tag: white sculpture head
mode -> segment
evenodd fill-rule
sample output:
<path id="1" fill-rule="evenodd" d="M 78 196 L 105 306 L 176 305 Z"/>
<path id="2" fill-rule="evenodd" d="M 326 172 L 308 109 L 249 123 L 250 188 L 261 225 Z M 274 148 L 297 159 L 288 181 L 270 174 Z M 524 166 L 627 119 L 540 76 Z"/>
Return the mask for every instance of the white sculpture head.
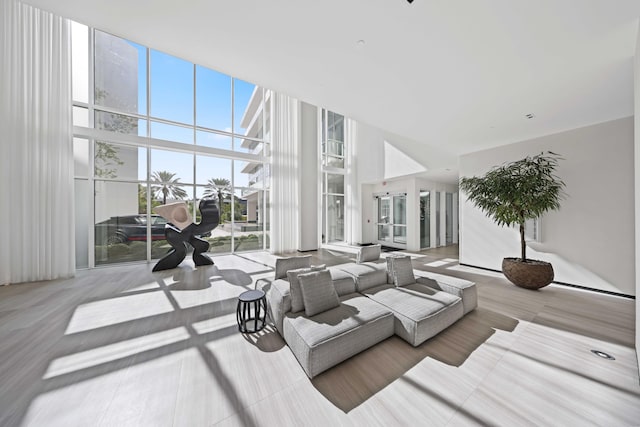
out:
<path id="1" fill-rule="evenodd" d="M 154 212 L 160 215 L 166 219 L 181 230 L 187 227 L 194 222 L 185 202 L 176 202 L 174 203 L 158 206 L 154 208 Z"/>

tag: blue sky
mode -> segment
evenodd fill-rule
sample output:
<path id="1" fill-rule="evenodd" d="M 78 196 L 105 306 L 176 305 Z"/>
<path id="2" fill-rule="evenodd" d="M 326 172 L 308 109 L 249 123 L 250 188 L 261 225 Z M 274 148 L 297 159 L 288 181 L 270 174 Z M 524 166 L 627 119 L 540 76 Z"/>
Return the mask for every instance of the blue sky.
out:
<path id="1" fill-rule="evenodd" d="M 151 102 L 149 114 L 154 117 L 194 125 L 194 112 L 196 125 L 228 132 L 244 133 L 245 129 L 240 128 L 240 121 L 255 87 L 254 84 L 235 79 L 233 87 L 235 123 L 232 123 L 231 102 L 232 80 L 230 76 L 199 66 L 195 66 L 195 113 L 194 109 L 194 69 L 192 63 L 161 52 L 150 50 L 150 78 Z M 232 182 L 232 160 L 204 156 L 196 156 L 194 178 L 194 156 L 190 154 L 151 149 L 151 173 L 155 171 L 168 171 L 180 178 L 180 182 L 204 184 L 211 178 L 225 178 Z M 150 137 L 187 143 L 193 143 L 193 129 L 161 123 L 150 122 Z M 138 114 L 147 115 L 147 59 L 145 47 L 129 42 L 138 51 Z M 234 142 L 231 137 L 210 132 L 196 131 L 196 144 L 205 146 L 231 150 Z M 248 175 L 240 173 L 246 162 L 235 161 L 235 186 L 246 186 L 248 182 Z M 139 150 L 139 180 L 146 180 L 146 161 L 145 150 Z M 139 122 L 139 134 L 146 137 L 146 121 Z M 241 140 L 236 140 L 235 145 L 239 146 Z"/>

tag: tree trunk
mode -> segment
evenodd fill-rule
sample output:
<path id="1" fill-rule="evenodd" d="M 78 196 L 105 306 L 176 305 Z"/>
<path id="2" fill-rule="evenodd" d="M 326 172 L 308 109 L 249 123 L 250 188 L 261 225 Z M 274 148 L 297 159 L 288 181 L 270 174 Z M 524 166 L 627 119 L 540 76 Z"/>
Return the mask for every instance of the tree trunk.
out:
<path id="1" fill-rule="evenodd" d="M 526 253 L 525 232 L 525 227 L 524 222 L 519 225 L 521 244 L 521 258 L 523 262 L 526 262 Z"/>

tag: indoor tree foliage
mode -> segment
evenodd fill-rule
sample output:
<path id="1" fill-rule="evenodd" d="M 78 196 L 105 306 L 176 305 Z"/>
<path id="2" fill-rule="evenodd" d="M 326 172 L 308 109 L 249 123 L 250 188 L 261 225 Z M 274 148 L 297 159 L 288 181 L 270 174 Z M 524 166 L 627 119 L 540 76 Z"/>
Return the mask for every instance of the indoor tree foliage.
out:
<path id="1" fill-rule="evenodd" d="M 531 156 L 493 168 L 482 177 L 463 177 L 460 181 L 460 189 L 466 193 L 470 201 L 500 226 L 505 226 L 519 225 L 521 244 L 521 260 L 526 263 L 525 224 L 527 220 L 538 218 L 547 211 L 560 209 L 560 201 L 564 195 L 565 184 L 555 173 L 558 162 L 562 157 L 555 153 L 548 151 L 535 156 Z"/>

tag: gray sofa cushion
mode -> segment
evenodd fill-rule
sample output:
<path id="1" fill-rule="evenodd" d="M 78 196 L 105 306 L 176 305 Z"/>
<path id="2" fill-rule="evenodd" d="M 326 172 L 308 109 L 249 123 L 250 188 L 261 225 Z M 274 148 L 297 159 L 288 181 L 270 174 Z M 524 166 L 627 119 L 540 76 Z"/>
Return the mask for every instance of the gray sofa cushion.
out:
<path id="1" fill-rule="evenodd" d="M 290 284 L 286 280 L 278 279 L 273 281 L 266 293 L 267 303 L 267 309 L 270 317 L 281 335 L 283 334 L 283 320 L 286 314 L 291 311 Z"/>
<path id="2" fill-rule="evenodd" d="M 333 283 L 337 293 L 340 296 L 347 295 L 356 292 L 356 285 L 355 278 L 350 274 L 338 268 L 329 267 L 328 270 L 330 271 Z"/>
<path id="3" fill-rule="evenodd" d="M 286 276 L 287 271 L 300 268 L 306 268 L 310 267 L 311 259 L 311 255 L 306 256 L 282 258 L 276 259 L 275 270 L 275 275 L 274 279 L 286 279 L 287 275 Z"/>
<path id="4" fill-rule="evenodd" d="M 416 282 L 414 275 L 410 256 L 405 256 L 399 257 L 392 258 L 390 263 L 391 267 L 391 272 L 393 279 L 393 284 L 396 286 L 403 286 L 411 284 Z"/>
<path id="5" fill-rule="evenodd" d="M 393 313 L 385 307 L 358 293 L 341 297 L 341 304 L 337 307 L 309 318 L 302 313 L 288 313 L 285 317 L 283 323 L 283 335 L 287 343 L 307 375 L 311 378 L 356 354 L 393 335 L 394 327 L 394 320 Z"/>
<path id="6" fill-rule="evenodd" d="M 324 270 L 327 267 L 324 264 L 319 266 L 314 266 L 307 268 L 300 268 L 293 270 L 287 271 L 286 276 L 290 284 L 291 308 L 292 312 L 296 312 L 304 310 L 304 303 L 302 293 L 299 282 L 298 277 L 300 274 L 304 274 L 316 271 Z"/>
<path id="7" fill-rule="evenodd" d="M 351 275 L 355 278 L 356 286 L 358 292 L 362 292 L 372 287 L 387 283 L 387 274 L 384 264 L 370 264 L 372 263 L 354 264 L 344 264 L 332 267 L 341 270 Z"/>
<path id="8" fill-rule="evenodd" d="M 387 279 L 387 283 L 390 284 L 394 284 L 393 269 L 393 263 L 394 259 L 401 257 L 403 257 L 402 255 L 398 255 L 388 254 L 385 259 L 386 263 Z"/>
<path id="9" fill-rule="evenodd" d="M 416 281 L 434 289 L 444 291 L 462 298 L 465 315 L 476 308 L 478 299 L 477 288 L 475 283 L 467 280 L 446 275 L 418 270 L 415 270 Z"/>
<path id="10" fill-rule="evenodd" d="M 380 258 L 381 250 L 381 244 L 373 245 L 365 246 L 359 248 L 356 259 L 356 263 L 361 263 L 371 261 L 375 261 Z"/>
<path id="11" fill-rule="evenodd" d="M 304 303 L 304 309 L 307 316 L 313 316 L 333 308 L 337 307 L 340 303 L 339 299 L 332 282 L 330 272 L 326 270 L 302 274 L 298 275 Z"/>
<path id="12" fill-rule="evenodd" d="M 440 332 L 455 322 L 463 316 L 463 307 L 462 300 L 458 297 L 418 283 L 401 287 L 396 287 L 392 285 L 385 285 L 369 289 L 365 293 L 368 297 L 393 311 L 395 319 L 394 332 L 413 346 L 417 346 Z"/>

